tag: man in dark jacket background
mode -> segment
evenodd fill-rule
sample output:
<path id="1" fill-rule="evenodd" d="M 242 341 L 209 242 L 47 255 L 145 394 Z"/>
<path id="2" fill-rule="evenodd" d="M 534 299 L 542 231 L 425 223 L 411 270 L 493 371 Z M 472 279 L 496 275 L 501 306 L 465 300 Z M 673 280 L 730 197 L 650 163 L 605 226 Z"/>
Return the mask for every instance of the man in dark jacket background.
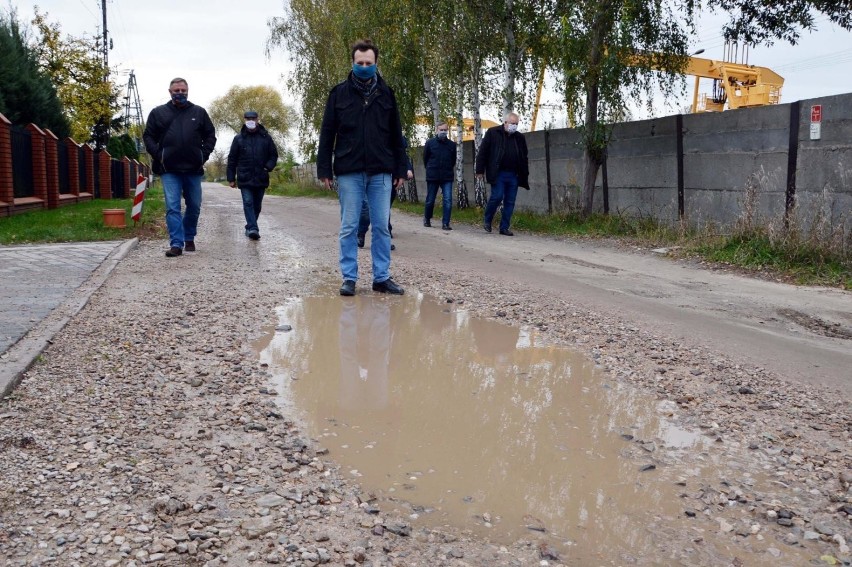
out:
<path id="1" fill-rule="evenodd" d="M 407 175 L 399 113 L 394 93 L 377 72 L 378 47 L 368 40 L 359 40 L 351 48 L 352 69 L 347 79 L 334 87 L 329 94 L 320 131 L 317 159 L 318 178 L 330 189 L 333 176 L 337 177 L 341 217 L 339 237 L 341 271 L 344 279 L 340 295 L 354 296 L 358 274 L 357 250 L 357 233 L 362 204 L 366 196 L 372 225 L 371 246 L 373 281 L 372 290 L 385 293 L 403 294 L 404 290 L 390 278 L 390 234 L 388 228 L 391 188 L 400 186 Z"/>
<path id="2" fill-rule="evenodd" d="M 278 153 L 275 143 L 264 127 L 258 121 L 258 112 L 247 110 L 244 114 L 244 125 L 239 133 L 233 140 L 227 160 L 227 179 L 231 188 L 238 186 L 241 192 L 246 223 L 245 228 L 246 236 L 254 241 L 260 239 L 258 221 L 266 189 L 269 185 L 269 174 L 276 166 L 278 159 Z"/>
<path id="3" fill-rule="evenodd" d="M 481 145 L 479 153 L 476 158 L 475 173 L 480 178 L 484 175 L 491 188 L 491 194 L 485 209 L 483 227 L 485 231 L 490 233 L 492 229 L 491 224 L 498 208 L 502 202 L 503 208 L 499 231 L 501 235 L 513 236 L 510 225 L 519 186 L 529 190 L 528 177 L 529 173 L 527 145 L 524 136 L 517 130 L 519 119 L 517 113 L 509 113 L 503 124 L 488 129 Z"/>
<path id="4" fill-rule="evenodd" d="M 423 223 L 425 227 L 431 227 L 431 220 L 438 189 L 442 189 L 442 206 L 443 210 L 442 225 L 442 230 L 452 230 L 450 222 L 452 207 L 452 189 L 457 148 L 456 143 L 448 138 L 449 125 L 445 122 L 439 122 L 436 126 L 436 136 L 426 141 L 423 152 L 423 161 L 426 173 L 427 189 Z"/>
<path id="5" fill-rule="evenodd" d="M 188 86 L 185 79 L 175 78 L 169 84 L 171 102 L 155 107 L 149 114 L 143 137 L 147 151 L 152 156 L 154 173 L 159 174 L 162 180 L 166 207 L 166 222 L 169 233 L 170 247 L 166 253 L 167 257 L 180 256 L 184 249 L 188 252 L 195 251 L 195 239 L 202 198 L 201 181 L 203 174 L 203 166 L 214 149 L 216 141 L 214 126 L 205 109 L 188 101 Z M 181 214 L 181 196 L 185 202 L 185 214 Z"/>

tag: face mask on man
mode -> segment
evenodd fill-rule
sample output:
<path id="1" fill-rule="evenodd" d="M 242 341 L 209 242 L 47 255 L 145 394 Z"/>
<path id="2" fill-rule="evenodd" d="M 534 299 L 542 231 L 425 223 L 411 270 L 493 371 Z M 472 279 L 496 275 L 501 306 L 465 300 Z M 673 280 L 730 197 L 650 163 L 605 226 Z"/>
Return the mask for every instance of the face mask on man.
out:
<path id="1" fill-rule="evenodd" d="M 516 132 L 518 128 L 518 124 L 513 124 L 509 123 L 507 124 L 506 125 L 506 129 L 509 134 L 512 134 Z"/>
<path id="2" fill-rule="evenodd" d="M 188 97 L 186 93 L 172 93 L 171 98 L 174 103 L 181 105 L 186 104 Z"/>
<path id="3" fill-rule="evenodd" d="M 245 123 L 246 127 L 251 130 L 255 129 L 257 126 L 257 122 L 254 120 L 247 120 Z"/>
<path id="4" fill-rule="evenodd" d="M 374 64 L 366 66 L 359 65 L 357 64 L 353 64 L 353 72 L 356 77 L 362 80 L 367 80 L 375 77 L 376 73 L 376 65 Z"/>
<path id="5" fill-rule="evenodd" d="M 437 132 L 437 137 L 440 139 L 446 139 L 448 136 L 448 131 L 442 130 Z"/>

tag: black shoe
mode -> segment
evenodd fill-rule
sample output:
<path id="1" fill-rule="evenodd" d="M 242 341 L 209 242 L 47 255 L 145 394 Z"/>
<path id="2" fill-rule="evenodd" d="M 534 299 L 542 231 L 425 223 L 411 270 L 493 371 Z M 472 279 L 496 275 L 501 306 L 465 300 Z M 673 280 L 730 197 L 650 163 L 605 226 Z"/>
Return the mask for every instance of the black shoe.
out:
<path id="1" fill-rule="evenodd" d="M 392 243 L 390 248 L 393 252 L 396 248 L 394 244 L 393 244 Z"/>
<path id="2" fill-rule="evenodd" d="M 448 231 L 453 230 L 450 226 L 449 224 L 445 224 L 442 226 L 442 230 Z"/>
<path id="3" fill-rule="evenodd" d="M 424 219 L 423 226 L 426 227 L 431 227 L 431 223 L 429 219 Z"/>
<path id="4" fill-rule="evenodd" d="M 165 256 L 168 257 L 176 257 L 182 255 L 182 249 L 178 247 L 170 247 L 168 251 L 165 252 Z"/>
<path id="5" fill-rule="evenodd" d="M 405 290 L 398 285 L 390 278 L 382 282 L 374 282 L 372 286 L 373 291 L 398 295 L 403 295 Z"/>
<path id="6" fill-rule="evenodd" d="M 488 223 L 484 222 L 482 226 L 483 226 L 483 228 L 486 232 L 491 233 L 492 231 L 491 225 Z"/>
<path id="7" fill-rule="evenodd" d="M 197 251 L 195 246 L 194 241 L 186 241 L 184 246 L 184 250 L 187 252 L 193 252 Z"/>
<path id="8" fill-rule="evenodd" d="M 502 235 L 509 236 L 514 236 L 514 234 L 511 230 L 507 229 L 500 229 L 499 233 Z"/>
<path id="9" fill-rule="evenodd" d="M 260 235 L 258 231 L 250 231 L 248 234 L 248 238 L 252 240 L 258 240 L 260 239 Z"/>
<path id="10" fill-rule="evenodd" d="M 359 248 L 363 248 L 365 245 L 365 236 L 360 234 L 357 238 L 357 244 Z"/>
<path id="11" fill-rule="evenodd" d="M 340 296 L 355 296 L 355 281 L 351 280 L 344 280 L 344 281 L 340 289 Z"/>

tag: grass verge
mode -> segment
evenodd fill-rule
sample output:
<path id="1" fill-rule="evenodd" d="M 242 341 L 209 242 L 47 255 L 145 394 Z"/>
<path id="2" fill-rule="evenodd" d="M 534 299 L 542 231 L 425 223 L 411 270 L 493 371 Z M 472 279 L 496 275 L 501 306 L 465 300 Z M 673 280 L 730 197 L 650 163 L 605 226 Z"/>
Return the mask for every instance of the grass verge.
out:
<path id="1" fill-rule="evenodd" d="M 131 219 L 132 199 L 96 199 L 49 210 L 39 210 L 0 219 L 0 244 L 6 245 L 19 244 L 98 241 L 127 239 L 135 237 L 146 238 L 164 237 L 164 207 L 162 191 L 158 186 L 149 188 L 146 192 L 141 221 L 135 224 Z M 102 210 L 123 208 L 127 213 L 127 227 L 123 229 L 104 226 Z"/>

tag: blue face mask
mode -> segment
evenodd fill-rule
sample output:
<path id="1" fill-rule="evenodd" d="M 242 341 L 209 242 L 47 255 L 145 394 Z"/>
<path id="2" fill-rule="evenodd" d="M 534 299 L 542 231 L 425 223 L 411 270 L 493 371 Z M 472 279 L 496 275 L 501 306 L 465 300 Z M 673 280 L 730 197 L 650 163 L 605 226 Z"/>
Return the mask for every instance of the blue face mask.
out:
<path id="1" fill-rule="evenodd" d="M 358 78 L 362 80 L 367 80 L 375 77 L 376 73 L 376 65 L 362 66 L 357 64 L 353 64 L 353 74 Z"/>
<path id="2" fill-rule="evenodd" d="M 173 102 L 180 105 L 186 104 L 188 97 L 186 93 L 173 93 L 171 96 Z"/>

